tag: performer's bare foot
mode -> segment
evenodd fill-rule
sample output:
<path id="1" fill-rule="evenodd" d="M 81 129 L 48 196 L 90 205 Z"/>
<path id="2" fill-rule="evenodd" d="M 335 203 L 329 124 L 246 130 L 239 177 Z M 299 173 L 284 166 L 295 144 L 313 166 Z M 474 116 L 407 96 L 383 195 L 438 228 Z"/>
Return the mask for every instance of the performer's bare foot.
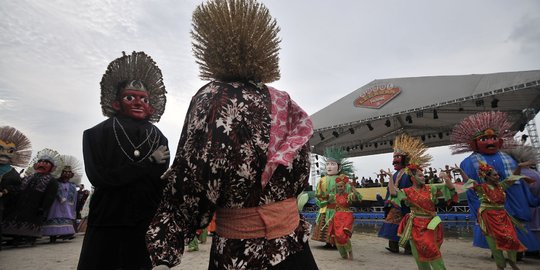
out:
<path id="1" fill-rule="evenodd" d="M 349 253 L 348 251 L 348 260 L 353 260 L 353 254 L 351 250 Z"/>

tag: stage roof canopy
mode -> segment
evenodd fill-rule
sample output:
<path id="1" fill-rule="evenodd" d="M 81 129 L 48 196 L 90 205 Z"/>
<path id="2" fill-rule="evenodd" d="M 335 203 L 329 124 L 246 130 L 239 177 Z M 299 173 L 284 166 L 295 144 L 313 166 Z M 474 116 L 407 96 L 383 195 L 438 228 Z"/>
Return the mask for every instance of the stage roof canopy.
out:
<path id="1" fill-rule="evenodd" d="M 449 136 L 455 124 L 467 116 L 479 112 L 492 110 L 507 112 L 514 130 L 523 130 L 527 122 L 534 118 L 540 107 L 540 70 L 453 76 L 441 76 L 398 78 L 375 80 L 347 95 L 312 115 L 315 130 L 310 142 L 314 153 L 322 154 L 326 147 L 335 146 L 345 148 L 351 157 L 392 152 L 392 143 L 396 135 L 403 133 L 420 137 L 428 147 L 442 146 L 451 144 Z"/>

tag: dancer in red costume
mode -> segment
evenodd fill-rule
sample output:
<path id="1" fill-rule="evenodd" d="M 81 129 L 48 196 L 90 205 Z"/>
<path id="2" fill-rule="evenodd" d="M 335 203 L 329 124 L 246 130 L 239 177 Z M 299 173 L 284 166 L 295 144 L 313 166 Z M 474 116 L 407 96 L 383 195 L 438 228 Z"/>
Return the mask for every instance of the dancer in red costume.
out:
<path id="1" fill-rule="evenodd" d="M 436 214 L 436 204 L 440 197 L 449 202 L 458 200 L 456 191 L 450 177 L 444 173 L 439 176 L 444 179 L 445 184 L 431 185 L 424 184 L 424 175 L 423 170 L 431 160 L 431 156 L 425 153 L 426 149 L 419 139 L 406 136 L 401 142 L 400 148 L 404 150 L 410 157 L 410 162 L 407 167 L 406 172 L 410 177 L 413 183 L 412 187 L 402 189 L 398 189 L 392 181 L 389 182 L 389 189 L 391 197 L 391 201 L 399 205 L 403 201 L 410 206 L 411 212 L 404 216 L 398 228 L 398 235 L 401 237 L 399 243 L 402 248 L 409 241 L 412 253 L 420 270 L 429 269 L 446 269 L 442 257 L 440 250 L 443 240 L 443 229 L 440 218 Z"/>
<path id="2" fill-rule="evenodd" d="M 473 152 L 460 163 L 460 167 L 469 178 L 479 181 L 483 181 L 479 175 L 479 164 L 486 163 L 494 168 L 498 173 L 501 179 L 505 179 L 511 175 L 519 163 L 504 151 L 516 147 L 513 139 L 514 131 L 506 113 L 490 111 L 475 114 L 467 117 L 454 127 L 451 137 L 453 144 L 451 148 L 453 154 L 463 153 L 472 151 Z M 526 224 L 532 220 L 530 208 L 540 206 L 533 196 L 529 186 L 520 182 L 516 182 L 506 190 L 505 210 L 521 223 L 525 223 L 524 230 L 517 230 L 518 239 L 526 246 L 528 251 L 540 251 L 540 243 L 535 237 Z M 466 192 L 471 214 L 476 218 L 480 204 L 480 200 L 474 190 L 470 189 Z M 473 245 L 482 248 L 490 248 L 478 224 L 473 226 Z"/>
<path id="3" fill-rule="evenodd" d="M 346 176 L 341 176 L 335 179 L 336 187 L 336 193 L 330 196 L 329 202 L 335 204 L 335 213 L 332 221 L 330 224 L 329 233 L 339 252 L 342 258 L 352 260 L 353 258 L 352 247 L 350 239 L 353 232 L 354 219 L 353 214 L 350 208 L 353 202 L 357 202 L 361 200 L 361 194 L 357 192 L 355 188 L 350 188 L 349 178 Z"/>
<path id="4" fill-rule="evenodd" d="M 466 183 L 463 187 L 473 189 L 480 200 L 480 206 L 477 215 L 479 225 L 485 237 L 494 257 L 498 269 L 504 269 L 507 265 L 502 251 L 507 251 L 509 263 L 514 270 L 519 269 L 516 264 L 517 256 L 517 252 L 521 252 L 527 249 L 519 240 L 514 226 L 523 229 L 523 225 L 513 218 L 509 216 L 504 206 L 506 198 L 505 190 L 519 180 L 532 180 L 521 175 L 521 168 L 530 166 L 534 162 L 521 162 L 512 175 L 501 181 L 498 172 L 491 166 L 485 163 L 480 163 L 478 175 L 482 178 L 482 183 L 469 178 L 461 169 L 456 166 L 455 170 L 458 170 Z"/>

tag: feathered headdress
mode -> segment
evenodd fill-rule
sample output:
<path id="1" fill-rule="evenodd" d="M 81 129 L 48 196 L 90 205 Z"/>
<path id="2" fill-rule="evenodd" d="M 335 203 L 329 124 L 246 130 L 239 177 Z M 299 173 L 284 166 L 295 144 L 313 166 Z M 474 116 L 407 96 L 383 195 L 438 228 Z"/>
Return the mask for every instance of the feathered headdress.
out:
<path id="1" fill-rule="evenodd" d="M 503 112 L 498 112 L 491 111 L 487 112 L 481 112 L 467 117 L 454 127 L 451 136 L 451 140 L 454 145 L 450 146 L 452 154 L 456 154 L 474 151 L 470 144 L 480 137 L 490 135 L 494 135 L 503 140 L 503 144 L 500 149 L 509 148 L 513 146 L 513 137 L 515 132 L 510 131 L 511 124 L 507 119 L 507 114 Z"/>
<path id="2" fill-rule="evenodd" d="M 421 169 L 427 167 L 430 163 L 432 159 L 432 156 L 426 153 L 427 148 L 422 142 L 420 138 L 412 137 L 406 134 L 401 134 L 395 138 L 394 145 L 394 152 L 402 154 L 407 156 L 409 160 L 409 164 L 406 166 L 410 170 L 417 169 Z"/>
<path id="3" fill-rule="evenodd" d="M 191 34 L 193 39 L 192 43 L 194 55 L 200 67 L 200 76 L 203 80 L 240 81 L 250 81 L 267 83 L 278 80 L 280 77 L 278 52 L 280 40 L 277 35 L 280 30 L 275 20 L 271 16 L 268 9 L 262 4 L 254 0 L 212 0 L 197 7 L 193 14 L 192 21 L 193 28 Z"/>
<path id="4" fill-rule="evenodd" d="M 0 129 L 0 140 L 9 145 L 13 145 L 14 149 L 14 153 L 10 156 L 11 164 L 12 166 L 23 167 L 27 166 L 32 154 L 31 143 L 27 137 L 23 133 L 12 127 L 8 126 L 2 126 Z"/>
<path id="5" fill-rule="evenodd" d="M 64 162 L 64 165 L 60 172 L 65 171 L 71 171 L 73 174 L 73 176 L 69 181 L 77 185 L 81 183 L 82 173 L 82 165 L 80 161 L 75 157 L 70 155 L 62 155 L 61 157 Z"/>
<path id="6" fill-rule="evenodd" d="M 156 111 L 149 117 L 149 121 L 154 122 L 158 122 L 165 109 L 166 99 L 166 92 L 161 71 L 152 58 L 143 52 L 134 52 L 130 55 L 126 55 L 123 51 L 123 56 L 112 61 L 108 66 L 106 72 L 103 76 L 101 82 L 101 104 L 103 115 L 108 117 L 112 117 L 116 115 L 116 111 L 113 109 L 112 104 L 117 98 L 120 84 L 125 83 L 132 84 L 136 84 L 138 89 L 147 91 L 149 96 L 149 103 Z"/>
<path id="7" fill-rule="evenodd" d="M 326 163 L 326 162 L 333 161 L 337 163 L 340 167 L 338 174 L 344 174 L 350 177 L 352 177 L 353 172 L 354 174 L 354 169 L 353 162 L 347 159 L 346 160 L 346 155 L 344 150 L 340 148 L 336 147 L 325 148 L 324 157 L 323 157 L 325 165 Z M 323 171 L 326 171 L 326 165 L 323 169 Z"/>
<path id="8" fill-rule="evenodd" d="M 45 148 L 37 153 L 35 157 L 33 159 L 30 165 L 26 171 L 26 175 L 31 175 L 35 173 L 33 166 L 35 164 L 39 161 L 42 160 L 46 160 L 52 163 L 54 165 L 53 166 L 50 173 L 53 177 L 57 178 L 61 172 L 62 171 L 57 168 L 62 168 L 64 163 L 60 155 L 57 151 L 47 148 Z"/>

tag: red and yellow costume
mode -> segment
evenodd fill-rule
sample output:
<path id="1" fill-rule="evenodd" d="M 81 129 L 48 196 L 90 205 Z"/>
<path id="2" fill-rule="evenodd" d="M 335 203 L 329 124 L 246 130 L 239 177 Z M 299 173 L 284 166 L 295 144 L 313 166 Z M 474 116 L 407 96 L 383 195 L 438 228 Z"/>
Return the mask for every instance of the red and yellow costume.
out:
<path id="1" fill-rule="evenodd" d="M 345 191 L 346 192 L 340 193 L 332 194 L 329 200 L 335 207 L 335 213 L 329 226 L 329 236 L 335 244 L 343 259 L 348 257 L 348 253 L 352 252 L 352 247 L 350 239 L 352 235 L 354 222 L 354 217 L 350 207 L 353 201 L 361 201 L 361 195 L 354 188 L 350 188 L 347 176 L 336 178 L 336 183 L 343 182 L 348 186 Z"/>
<path id="2" fill-rule="evenodd" d="M 495 186 L 487 183 L 478 183 L 471 179 L 464 187 L 466 188 L 470 186 L 478 195 L 481 202 L 477 217 L 478 217 L 478 222 L 484 235 L 490 236 L 495 239 L 497 249 L 501 250 L 520 251 L 526 250 L 525 246 L 521 243 L 517 237 L 516 231 L 513 226 L 518 223 L 510 217 L 504 207 L 506 196 L 505 190 L 516 181 L 519 180 L 519 176 L 514 177 L 513 176 L 499 183 Z"/>
<path id="3" fill-rule="evenodd" d="M 444 180 L 445 184 L 440 184 L 426 185 L 422 168 L 427 167 L 432 158 L 429 154 L 426 153 L 427 149 L 418 138 L 411 137 L 407 135 L 403 135 L 398 146 L 405 153 L 410 157 L 410 162 L 405 171 L 410 177 L 413 183 L 411 187 L 400 189 L 391 180 L 388 186 L 391 197 L 390 202 L 399 206 L 403 200 L 411 209 L 411 212 L 405 215 L 401 221 L 398 228 L 398 234 L 400 237 L 399 245 L 403 247 L 407 244 L 411 245 L 411 250 L 419 270 L 430 269 L 437 269 L 441 270 L 446 269 L 442 257 L 440 250 L 443 240 L 443 228 L 441 224 L 441 220 L 436 212 L 436 205 L 441 197 L 446 202 L 458 202 L 458 197 L 450 177 L 442 172 L 441 176 Z"/>
<path id="4" fill-rule="evenodd" d="M 406 188 L 397 192 L 397 195 L 390 200 L 398 204 L 403 200 L 411 207 L 411 213 L 406 214 L 402 220 L 398 229 L 398 234 L 401 238 L 400 245 L 404 246 L 410 239 L 416 247 L 418 253 L 419 261 L 424 262 L 434 261 L 441 258 L 440 247 L 443 241 L 443 229 L 440 218 L 436 214 L 436 204 L 440 196 L 446 201 L 450 202 L 452 201 L 457 202 L 457 194 L 454 189 L 450 189 L 445 185 L 425 185 L 419 188 L 415 187 Z"/>

